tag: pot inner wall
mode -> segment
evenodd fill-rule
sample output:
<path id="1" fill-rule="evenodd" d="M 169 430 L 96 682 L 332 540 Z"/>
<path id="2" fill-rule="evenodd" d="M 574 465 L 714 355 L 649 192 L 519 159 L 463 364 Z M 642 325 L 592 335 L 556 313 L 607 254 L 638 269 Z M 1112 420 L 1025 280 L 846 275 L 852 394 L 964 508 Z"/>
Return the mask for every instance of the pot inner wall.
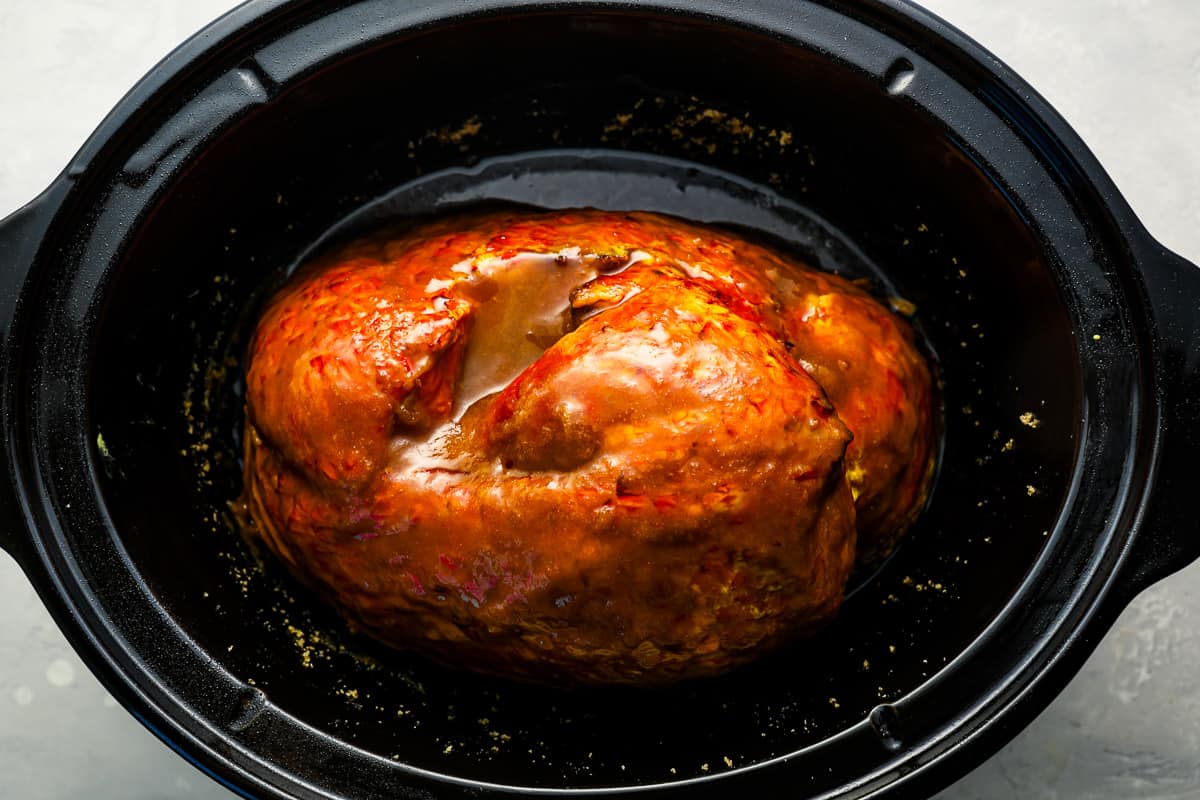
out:
<path id="1" fill-rule="evenodd" d="M 1010 599 L 1054 529 L 1069 488 L 1082 418 L 1081 378 L 1071 317 L 1039 241 L 1009 197 L 948 134 L 874 79 L 757 35 L 732 36 L 701 25 L 581 15 L 459 25 L 451 41 L 437 30 L 341 59 L 282 92 L 204 148 L 142 217 L 109 287 L 93 348 L 89 383 L 92 436 L 103 439 L 103 499 L 121 546 L 149 592 L 188 640 L 283 711 L 344 744 L 415 767 L 474 780 L 542 787 L 587 787 L 669 782 L 756 764 L 827 739 L 864 720 L 878 704 L 899 702 L 965 650 Z M 556 691 L 460 673 L 358 638 L 271 562 L 261 563 L 237 536 L 226 504 L 240 493 L 241 358 L 257 307 L 300 255 L 346 217 L 388 197 L 376 210 L 436 210 L 440 205 L 503 199 L 550 207 L 577 205 L 658 211 L 765 231 L 822 266 L 871 278 L 877 290 L 915 303 L 915 319 L 943 377 L 944 453 L 929 509 L 895 556 L 874 575 L 860 577 L 837 622 L 822 634 L 725 677 L 668 689 Z"/>

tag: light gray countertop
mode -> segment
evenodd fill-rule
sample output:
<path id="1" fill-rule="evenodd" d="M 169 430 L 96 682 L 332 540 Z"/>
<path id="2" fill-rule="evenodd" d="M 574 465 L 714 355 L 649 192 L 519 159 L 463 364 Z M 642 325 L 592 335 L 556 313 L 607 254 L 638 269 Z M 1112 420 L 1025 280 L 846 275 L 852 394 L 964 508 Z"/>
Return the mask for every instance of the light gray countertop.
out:
<path id="1" fill-rule="evenodd" d="M 1187 258 L 1200 262 L 1200 0 L 928 0 L 927 6 L 984 44 L 1035 86 L 1081 133 L 1155 237 Z M 938 797 L 995 800 L 1003 798 L 1200 798 L 1200 563 L 1145 591 L 1125 612 L 1069 687 L 1032 725 L 993 758 Z M 112 700 L 72 652 L 11 558 L 0 552 L 0 798 L 127 800 L 233 797 L 162 745 Z M 1 0 L 0 22 L 0 217 L 14 210 L 44 188 L 127 89 L 174 46 L 234 4 L 229 0 Z"/>

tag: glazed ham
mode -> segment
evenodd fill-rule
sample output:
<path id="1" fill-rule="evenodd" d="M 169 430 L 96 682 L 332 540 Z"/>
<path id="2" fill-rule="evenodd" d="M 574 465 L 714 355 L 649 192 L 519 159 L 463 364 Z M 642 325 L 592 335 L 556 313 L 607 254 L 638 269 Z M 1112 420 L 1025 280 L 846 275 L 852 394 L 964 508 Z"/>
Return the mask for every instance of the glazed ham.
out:
<path id="1" fill-rule="evenodd" d="M 652 214 L 575 211 L 550 213 L 512 212 L 448 219 L 352 243 L 305 267 L 270 301 L 256 329 L 248 368 L 245 493 L 252 533 L 355 626 L 397 647 L 415 649 L 451 664 L 525 679 L 597 683 L 658 683 L 720 672 L 825 624 L 835 615 L 853 564 L 885 557 L 919 511 L 931 469 L 931 378 L 907 324 L 854 285 L 727 232 Z"/>

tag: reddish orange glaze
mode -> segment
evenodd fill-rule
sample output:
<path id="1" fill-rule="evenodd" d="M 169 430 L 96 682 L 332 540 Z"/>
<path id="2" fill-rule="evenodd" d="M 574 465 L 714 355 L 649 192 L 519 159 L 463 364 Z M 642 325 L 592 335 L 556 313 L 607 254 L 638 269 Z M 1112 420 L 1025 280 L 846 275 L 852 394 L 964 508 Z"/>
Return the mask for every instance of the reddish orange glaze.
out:
<path id="1" fill-rule="evenodd" d="M 270 302 L 251 346 L 247 384 L 246 497 L 258 537 L 355 624 L 386 642 L 479 670 L 531 678 L 597 683 L 659 682 L 720 672 L 827 622 L 837 610 L 857 547 L 874 559 L 886 554 L 918 510 L 931 461 L 931 379 L 907 325 L 846 280 L 812 271 L 740 237 L 655 215 L 577 211 L 547 214 L 511 213 L 443 220 L 397 236 L 361 240 L 305 268 Z"/>

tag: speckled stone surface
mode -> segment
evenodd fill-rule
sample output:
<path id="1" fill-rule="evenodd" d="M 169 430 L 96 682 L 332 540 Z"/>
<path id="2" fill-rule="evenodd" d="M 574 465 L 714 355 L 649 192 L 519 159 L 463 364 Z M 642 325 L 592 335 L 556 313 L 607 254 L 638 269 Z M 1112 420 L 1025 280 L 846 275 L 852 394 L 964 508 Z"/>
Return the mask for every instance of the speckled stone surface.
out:
<path id="1" fill-rule="evenodd" d="M 1163 243 L 1194 261 L 1200 261 L 1200 1 L 1192 0 L 927 0 L 927 6 L 984 44 L 1034 85 L 1079 130 L 1149 228 Z M 1200 567 L 1198 563 L 1147 591 L 1130 606 L 1063 694 L 1026 730 L 988 762 L 938 796 L 938 800 L 1200 798 Z M 126 800 L 185 798 L 217 800 L 234 796 L 185 763 L 117 706 L 73 654 L 11 559 L 0 553 L 0 798 Z M 125 91 L 177 43 L 232 6 L 231 0 L 2 0 L 0 15 L 0 216 L 14 210 L 43 189 Z"/>

